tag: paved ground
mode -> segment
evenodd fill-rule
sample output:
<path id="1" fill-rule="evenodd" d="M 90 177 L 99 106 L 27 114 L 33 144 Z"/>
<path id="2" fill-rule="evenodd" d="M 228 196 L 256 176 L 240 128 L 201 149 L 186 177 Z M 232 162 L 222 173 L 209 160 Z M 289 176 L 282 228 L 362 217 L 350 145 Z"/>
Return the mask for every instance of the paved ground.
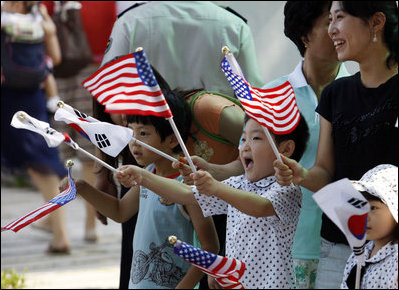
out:
<path id="1" fill-rule="evenodd" d="M 79 197 L 65 206 L 67 210 L 67 227 L 71 242 L 71 254 L 66 256 L 51 256 L 44 253 L 51 238 L 50 234 L 33 228 L 29 225 L 16 233 L 9 231 L 1 233 L 1 270 L 13 269 L 18 273 L 25 272 L 25 288 L 48 289 L 52 288 L 65 289 L 78 289 L 119 288 L 119 271 L 121 236 L 121 225 L 109 220 L 107 227 L 97 222 L 97 227 L 100 238 L 97 243 L 90 243 L 83 241 L 85 209 L 83 200 Z M 1 225 L 3 226 L 44 204 L 40 193 L 30 188 L 11 188 L 1 185 Z"/>

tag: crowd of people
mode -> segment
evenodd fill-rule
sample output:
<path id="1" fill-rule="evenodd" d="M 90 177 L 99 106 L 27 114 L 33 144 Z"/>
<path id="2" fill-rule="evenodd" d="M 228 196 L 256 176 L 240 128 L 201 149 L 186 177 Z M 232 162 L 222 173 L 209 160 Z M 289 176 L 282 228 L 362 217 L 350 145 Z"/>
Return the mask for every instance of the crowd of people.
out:
<path id="1" fill-rule="evenodd" d="M 396 1 L 286 1 L 284 8 L 284 33 L 297 47 L 301 60 L 291 73 L 274 80 L 263 81 L 257 62 L 254 41 L 246 19 L 234 10 L 206 1 L 184 1 L 136 3 L 108 22 L 105 33 L 86 24 L 85 28 L 94 56 L 93 63 L 76 75 L 66 79 L 54 78 L 52 62 L 56 69 L 62 58 L 54 24 L 51 19 L 51 3 L 41 4 L 37 1 L 3 1 L 2 6 L 2 41 L 1 152 L 2 168 L 26 168 L 35 185 L 48 201 L 67 186 L 66 171 L 60 162 L 71 154 L 48 147 L 38 134 L 9 126 L 13 113 L 22 110 L 41 121 L 50 122 L 55 100 L 59 99 L 102 121 L 131 128 L 136 139 L 179 159 L 174 163 L 132 141 L 117 157 L 109 156 L 88 143 L 85 148 L 120 171 L 115 174 L 99 163 L 76 156 L 84 164 L 82 174 L 75 179 L 77 192 L 87 202 L 86 241 L 97 242 L 95 215 L 105 226 L 108 218 L 122 224 L 122 239 L 119 288 L 148 289 L 181 288 L 219 289 L 217 281 L 175 255 L 166 238 L 171 234 L 202 249 L 245 262 L 246 270 L 240 281 L 248 288 L 346 289 L 355 287 L 356 259 L 344 234 L 313 200 L 314 193 L 333 182 L 347 177 L 370 204 L 366 231 L 365 262 L 361 271 L 360 288 L 398 289 L 398 196 L 397 192 L 398 164 L 398 7 Z M 187 161 L 169 123 L 164 118 L 153 116 L 111 114 L 77 84 L 102 66 L 135 50 L 139 46 L 144 47 L 158 83 L 172 112 L 178 129 L 187 146 L 197 172 L 183 166 Z M 288 81 L 292 84 L 301 119 L 293 132 L 281 135 L 270 133 L 282 158 L 279 162 L 260 124 L 246 115 L 219 66 L 221 58 L 220 48 L 226 45 L 236 57 L 246 79 L 252 86 L 265 89 L 276 87 Z M 54 232 L 48 254 L 69 254 L 71 247 L 65 227 L 65 211 L 61 208 L 36 227 Z M 31 83 L 14 81 L 16 68 L 11 63 L 21 60 L 15 54 L 28 52 L 46 55 L 43 68 L 33 62 L 27 63 L 36 70 Z M 346 60 L 359 63 L 359 71 L 351 76 L 343 65 Z M 116 12 L 111 6 L 101 10 L 104 15 Z M 154 257 L 145 264 L 143 258 Z"/>

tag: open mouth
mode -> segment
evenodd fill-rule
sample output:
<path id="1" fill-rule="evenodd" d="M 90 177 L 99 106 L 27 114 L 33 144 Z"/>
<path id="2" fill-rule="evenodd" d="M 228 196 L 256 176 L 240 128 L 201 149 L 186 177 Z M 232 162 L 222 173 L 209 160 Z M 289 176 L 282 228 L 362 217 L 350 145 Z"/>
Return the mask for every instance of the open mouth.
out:
<path id="1" fill-rule="evenodd" d="M 335 49 L 337 49 L 341 47 L 341 45 L 342 47 L 344 43 L 345 45 L 345 41 L 341 40 L 337 41 L 334 41 L 334 45 Z"/>
<path id="2" fill-rule="evenodd" d="M 253 160 L 249 158 L 245 158 L 244 160 L 245 164 L 245 170 L 250 170 L 254 165 L 254 164 Z"/>

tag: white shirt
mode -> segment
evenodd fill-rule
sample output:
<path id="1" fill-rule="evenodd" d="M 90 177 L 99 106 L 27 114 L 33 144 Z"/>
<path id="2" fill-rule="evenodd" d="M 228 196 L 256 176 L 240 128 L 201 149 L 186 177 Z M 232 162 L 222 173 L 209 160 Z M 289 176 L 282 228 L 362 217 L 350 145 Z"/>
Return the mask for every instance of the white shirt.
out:
<path id="1" fill-rule="evenodd" d="M 369 258 L 374 245 L 374 241 L 369 241 L 365 247 L 365 257 L 366 267 L 363 277 L 361 277 L 360 288 L 363 289 L 398 289 L 398 244 L 389 243 L 379 250 L 373 257 Z M 349 289 L 346 282 L 352 268 L 357 266 L 357 257 L 352 253 L 347 262 L 344 272 L 343 280 L 341 285 L 341 289 Z"/>
<path id="2" fill-rule="evenodd" d="M 241 212 L 224 201 L 213 196 L 200 195 L 194 186 L 192 187 L 196 198 L 205 216 L 227 214 L 226 241 L 226 256 L 238 259 L 246 264 L 246 270 L 240 281 L 248 288 L 258 288 L 262 289 L 271 288 L 294 288 L 294 271 L 292 264 L 291 250 L 300 210 L 301 192 L 298 186 L 280 186 L 273 175 L 254 183 L 246 179 L 244 175 L 228 178 L 223 183 L 237 189 L 257 194 L 267 199 L 272 203 L 277 215 L 258 218 L 250 216 Z"/>

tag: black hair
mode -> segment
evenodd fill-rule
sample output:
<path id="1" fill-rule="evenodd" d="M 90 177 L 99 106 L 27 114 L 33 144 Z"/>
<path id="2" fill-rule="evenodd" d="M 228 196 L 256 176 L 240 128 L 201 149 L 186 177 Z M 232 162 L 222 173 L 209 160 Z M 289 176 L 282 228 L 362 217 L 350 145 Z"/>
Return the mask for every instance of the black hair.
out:
<path id="1" fill-rule="evenodd" d="M 392 62 L 398 63 L 398 7 L 395 1 L 340 1 L 340 3 L 342 10 L 351 15 L 363 19 L 366 23 L 376 12 L 382 12 L 386 18 L 386 22 L 384 27 L 383 36 L 383 40 L 389 49 L 390 53 L 386 61 L 386 64 L 389 70 Z"/>
<path id="2" fill-rule="evenodd" d="M 366 200 L 371 201 L 378 201 L 384 203 L 380 198 L 365 191 L 360 191 L 360 192 Z M 392 242 L 397 244 L 398 242 L 398 223 L 396 223 L 396 226 L 393 231 L 392 236 Z"/>
<path id="3" fill-rule="evenodd" d="M 191 116 L 189 107 L 186 101 L 184 96 L 181 91 L 176 89 L 172 91 L 164 90 L 163 92 L 166 100 L 173 115 L 173 119 L 180 134 L 185 143 L 188 137 L 191 124 Z M 159 135 L 162 141 L 164 141 L 166 137 L 174 133 L 170 124 L 164 117 L 136 115 L 127 115 L 127 123 L 137 123 L 145 125 L 153 125 L 156 131 Z M 172 149 L 174 153 L 180 153 L 182 150 L 179 145 Z"/>
<path id="4" fill-rule="evenodd" d="M 312 30 L 316 21 L 327 9 L 331 1 L 287 1 L 284 7 L 284 33 L 297 47 L 302 57 L 304 56 L 306 49 L 302 40 L 301 37 L 307 36 Z"/>
<path id="5" fill-rule="evenodd" d="M 298 124 L 295 129 L 291 132 L 287 134 L 275 134 L 269 129 L 270 134 L 274 137 L 277 146 L 282 142 L 288 140 L 293 140 L 295 144 L 295 148 L 293 153 L 290 158 L 298 162 L 302 158 L 303 154 L 306 149 L 309 138 L 309 129 L 306 121 L 300 113 L 300 119 Z M 247 114 L 245 117 L 245 125 L 250 118 Z"/>

